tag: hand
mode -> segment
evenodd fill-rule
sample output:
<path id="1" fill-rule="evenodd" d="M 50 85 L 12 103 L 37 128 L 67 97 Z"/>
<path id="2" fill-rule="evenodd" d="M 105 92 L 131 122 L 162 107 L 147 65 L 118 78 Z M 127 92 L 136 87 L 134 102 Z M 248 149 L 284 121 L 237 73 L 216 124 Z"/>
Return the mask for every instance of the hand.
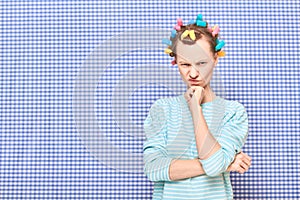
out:
<path id="1" fill-rule="evenodd" d="M 195 110 L 195 107 L 199 106 L 199 108 L 201 103 L 202 103 L 204 96 L 204 92 L 205 92 L 203 87 L 199 86 L 190 86 L 192 87 L 188 88 L 184 95 L 185 98 L 188 103 L 189 106 L 191 111 Z"/>
<path id="2" fill-rule="evenodd" d="M 241 152 L 237 154 L 236 155 L 234 160 L 227 169 L 226 172 L 234 171 L 238 172 L 242 174 L 248 170 L 251 164 L 251 157 L 246 154 L 242 152 Z"/>

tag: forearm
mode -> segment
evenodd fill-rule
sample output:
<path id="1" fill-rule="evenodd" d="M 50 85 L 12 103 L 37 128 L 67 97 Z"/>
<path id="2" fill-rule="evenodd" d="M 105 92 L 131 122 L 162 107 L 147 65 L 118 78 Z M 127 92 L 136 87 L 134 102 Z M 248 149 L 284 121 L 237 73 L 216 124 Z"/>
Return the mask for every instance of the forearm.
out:
<path id="1" fill-rule="evenodd" d="M 169 176 L 172 181 L 174 181 L 182 179 L 190 178 L 205 174 L 205 172 L 203 169 L 202 165 L 197 158 L 194 159 L 184 160 L 177 159 L 173 159 L 171 162 L 169 170 Z M 231 171 L 229 167 L 228 167 L 226 171 L 229 172 Z"/>
<path id="2" fill-rule="evenodd" d="M 221 148 L 221 146 L 209 130 L 205 119 L 203 115 L 202 109 L 200 106 L 197 108 L 197 112 L 194 112 L 192 116 L 193 118 L 194 130 L 195 135 L 196 145 L 198 152 L 199 158 L 203 160 L 208 158 L 216 152 Z"/>
<path id="3" fill-rule="evenodd" d="M 174 181 L 178 180 L 183 179 L 189 178 L 201 175 L 205 173 L 200 162 L 199 162 L 198 158 L 194 158 L 196 159 L 183 160 L 179 159 L 173 159 L 171 162 L 169 170 L 169 175 L 171 180 Z"/>
<path id="4" fill-rule="evenodd" d="M 202 110 L 199 110 L 198 114 L 193 115 L 193 121 L 195 129 L 195 134 L 196 144 L 198 152 L 199 158 L 204 159 L 208 157 L 213 154 L 221 148 L 220 144 L 217 141 L 209 131 L 205 119 L 203 115 Z M 172 181 L 189 178 L 205 174 L 205 172 L 198 158 L 187 160 L 176 159 L 172 160 L 170 165 L 169 172 L 169 176 Z M 207 144 L 209 144 L 209 148 L 207 148 Z"/>

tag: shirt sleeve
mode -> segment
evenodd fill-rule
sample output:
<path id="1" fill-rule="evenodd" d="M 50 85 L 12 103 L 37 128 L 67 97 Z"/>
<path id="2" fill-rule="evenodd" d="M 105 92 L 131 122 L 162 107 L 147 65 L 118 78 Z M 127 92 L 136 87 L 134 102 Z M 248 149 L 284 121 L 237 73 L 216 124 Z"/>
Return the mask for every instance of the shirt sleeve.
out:
<path id="1" fill-rule="evenodd" d="M 234 159 L 236 153 L 240 152 L 248 136 L 248 116 L 245 107 L 237 101 L 237 108 L 228 121 L 224 125 L 221 129 L 220 135 L 217 140 L 222 147 L 216 152 L 208 158 L 203 160 L 199 159 L 201 163 L 204 170 L 208 176 L 216 176 L 226 171 L 229 166 Z"/>
<path id="2" fill-rule="evenodd" d="M 170 181 L 169 172 L 169 167 L 172 160 L 169 156 L 166 149 L 166 112 L 163 105 L 161 105 L 158 99 L 150 108 L 148 115 L 144 121 L 144 130 L 146 138 L 143 145 L 143 152 L 144 172 L 150 181 Z"/>

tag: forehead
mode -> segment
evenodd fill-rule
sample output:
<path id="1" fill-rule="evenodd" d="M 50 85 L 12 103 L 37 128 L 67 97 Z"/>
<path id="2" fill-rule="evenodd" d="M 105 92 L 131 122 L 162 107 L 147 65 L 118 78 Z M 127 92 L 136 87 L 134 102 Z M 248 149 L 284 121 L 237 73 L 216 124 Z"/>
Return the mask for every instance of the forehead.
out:
<path id="1" fill-rule="evenodd" d="M 198 40 L 193 44 L 192 45 L 184 44 L 182 41 L 178 40 L 176 51 L 178 61 L 182 61 L 195 62 L 202 60 L 207 60 L 212 59 L 210 51 L 210 47 L 208 42 L 206 40 L 202 39 L 201 39 L 199 40 Z"/>

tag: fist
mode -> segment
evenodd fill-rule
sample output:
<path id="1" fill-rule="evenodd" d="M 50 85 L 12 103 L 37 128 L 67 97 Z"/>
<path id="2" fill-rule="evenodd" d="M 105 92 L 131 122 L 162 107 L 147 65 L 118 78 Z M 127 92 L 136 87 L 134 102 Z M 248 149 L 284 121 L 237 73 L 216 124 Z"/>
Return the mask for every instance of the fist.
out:
<path id="1" fill-rule="evenodd" d="M 226 171 L 228 172 L 232 171 L 241 173 L 242 174 L 248 170 L 251 164 L 251 157 L 246 154 L 242 152 L 241 152 L 237 154 L 236 155 L 234 160 L 227 169 Z"/>
<path id="2" fill-rule="evenodd" d="M 196 105 L 200 106 L 200 104 L 201 104 L 204 97 L 204 88 L 200 86 L 192 86 L 185 92 L 184 96 L 186 100 L 190 106 L 196 106 Z"/>

